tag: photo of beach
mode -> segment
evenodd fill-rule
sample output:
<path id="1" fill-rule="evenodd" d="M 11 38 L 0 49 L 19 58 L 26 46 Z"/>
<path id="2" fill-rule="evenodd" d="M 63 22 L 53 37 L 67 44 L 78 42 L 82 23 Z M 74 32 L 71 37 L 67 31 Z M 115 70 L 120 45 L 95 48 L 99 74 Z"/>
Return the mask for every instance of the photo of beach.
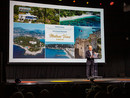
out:
<path id="1" fill-rule="evenodd" d="M 74 53 L 74 45 L 72 44 L 46 44 L 45 54 L 46 52 L 45 57 L 48 58 L 54 58 L 67 59 L 75 58 Z"/>
<path id="2" fill-rule="evenodd" d="M 91 45 L 92 45 L 93 49 L 97 54 L 98 52 L 98 58 L 101 58 L 102 57 L 101 52 L 101 32 L 100 28 L 87 27 L 79 26 L 75 26 L 74 29 L 74 34 L 75 34 L 74 38 L 75 44 L 74 43 L 75 51 L 75 58 L 85 58 L 85 54 L 87 50 L 88 52 L 88 46 Z"/>
<path id="3" fill-rule="evenodd" d="M 35 7 L 25 6 L 15 5 L 14 8 L 14 22 L 29 23 L 37 23 L 42 24 L 40 23 L 45 24 L 59 24 L 59 10 L 57 9 L 49 8 L 45 8 Z"/>
<path id="4" fill-rule="evenodd" d="M 43 24 L 36 24 L 24 23 L 20 23 L 14 22 L 13 37 L 13 58 L 44 58 L 45 56 L 45 25 Z"/>
<path id="5" fill-rule="evenodd" d="M 100 12 L 90 11 L 85 11 L 71 10 L 66 10 L 60 9 L 60 25 L 66 25 L 79 26 L 83 26 L 96 27 L 100 27 Z"/>

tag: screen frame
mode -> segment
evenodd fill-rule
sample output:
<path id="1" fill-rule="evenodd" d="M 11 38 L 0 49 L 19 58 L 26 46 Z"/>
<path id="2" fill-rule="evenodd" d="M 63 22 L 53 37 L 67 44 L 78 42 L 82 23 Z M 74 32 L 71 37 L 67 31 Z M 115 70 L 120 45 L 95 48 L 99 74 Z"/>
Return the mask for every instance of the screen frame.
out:
<path id="1" fill-rule="evenodd" d="M 86 59 L 49 59 L 45 58 L 41 59 L 37 58 L 31 58 L 25 59 L 17 58 L 17 59 L 15 58 L 14 60 L 13 55 L 13 46 L 12 48 L 13 44 L 13 22 L 14 8 L 13 10 L 15 4 L 16 5 L 20 5 L 27 6 L 36 7 L 49 8 L 62 9 L 75 10 L 75 9 L 83 11 L 99 11 L 101 14 L 101 49 L 102 47 L 101 51 L 102 57 L 101 59 L 95 59 L 95 62 L 100 63 L 105 63 L 105 42 L 104 38 L 105 40 L 104 36 L 105 38 L 104 33 L 104 9 L 102 8 L 92 8 L 80 7 L 68 6 L 56 5 L 48 4 L 32 3 L 26 2 L 14 1 L 10 1 L 10 9 L 9 22 L 10 20 L 9 24 L 10 22 L 9 28 L 10 26 L 9 35 L 9 63 L 26 63 L 24 62 L 33 63 L 86 63 Z"/>

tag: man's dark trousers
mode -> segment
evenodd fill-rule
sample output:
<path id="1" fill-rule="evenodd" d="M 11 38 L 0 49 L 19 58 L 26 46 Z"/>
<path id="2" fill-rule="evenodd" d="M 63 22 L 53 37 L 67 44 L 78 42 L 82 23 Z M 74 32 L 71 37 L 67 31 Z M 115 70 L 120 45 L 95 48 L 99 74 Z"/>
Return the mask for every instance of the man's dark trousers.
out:
<path id="1" fill-rule="evenodd" d="M 95 72 L 94 67 L 94 61 L 88 61 L 92 63 L 87 64 L 89 63 L 86 63 L 86 76 L 88 77 L 92 76 L 93 77 Z"/>
<path id="2" fill-rule="evenodd" d="M 90 51 L 86 51 L 86 56 L 87 60 L 86 65 L 86 75 L 88 79 L 91 75 L 93 78 L 95 70 L 94 69 L 94 58 L 91 58 L 91 56 Z M 94 51 L 92 51 L 92 56 L 94 53 Z"/>

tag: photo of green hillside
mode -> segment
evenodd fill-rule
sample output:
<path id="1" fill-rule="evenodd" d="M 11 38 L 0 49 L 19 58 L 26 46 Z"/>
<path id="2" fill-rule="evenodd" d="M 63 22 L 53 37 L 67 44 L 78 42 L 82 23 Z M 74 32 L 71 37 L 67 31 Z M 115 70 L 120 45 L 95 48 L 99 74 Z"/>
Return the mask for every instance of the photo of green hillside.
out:
<path id="1" fill-rule="evenodd" d="M 33 7 L 27 6 L 23 6 L 15 5 L 14 8 L 14 22 L 30 23 L 36 23 L 51 24 L 59 24 L 59 11 L 58 9 L 48 8 Z"/>
<path id="2" fill-rule="evenodd" d="M 60 9 L 60 17 L 64 17 L 73 16 L 79 15 L 86 14 L 87 11 L 83 11 L 71 10 L 66 10 L 62 9 L 61 11 Z"/>

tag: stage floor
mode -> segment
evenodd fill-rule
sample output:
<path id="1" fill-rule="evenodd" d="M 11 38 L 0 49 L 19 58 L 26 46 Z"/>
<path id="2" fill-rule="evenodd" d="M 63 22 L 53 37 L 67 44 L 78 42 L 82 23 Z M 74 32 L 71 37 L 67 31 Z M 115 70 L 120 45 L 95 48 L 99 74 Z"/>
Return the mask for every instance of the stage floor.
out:
<path id="1" fill-rule="evenodd" d="M 91 83 L 91 81 L 87 79 L 83 78 L 82 79 L 76 78 L 75 79 L 73 78 L 67 79 L 69 78 L 65 79 L 66 78 L 62 79 L 21 79 L 21 81 L 20 85 L 28 85 L 32 84 L 30 85 L 41 84 L 74 84 L 72 83 L 81 84 L 86 84 Z M 94 79 L 93 81 L 96 83 L 130 83 L 130 78 L 102 78 L 98 79 Z M 10 84 L 15 83 L 15 80 L 13 79 L 7 79 L 7 83 L 12 83 Z"/>

